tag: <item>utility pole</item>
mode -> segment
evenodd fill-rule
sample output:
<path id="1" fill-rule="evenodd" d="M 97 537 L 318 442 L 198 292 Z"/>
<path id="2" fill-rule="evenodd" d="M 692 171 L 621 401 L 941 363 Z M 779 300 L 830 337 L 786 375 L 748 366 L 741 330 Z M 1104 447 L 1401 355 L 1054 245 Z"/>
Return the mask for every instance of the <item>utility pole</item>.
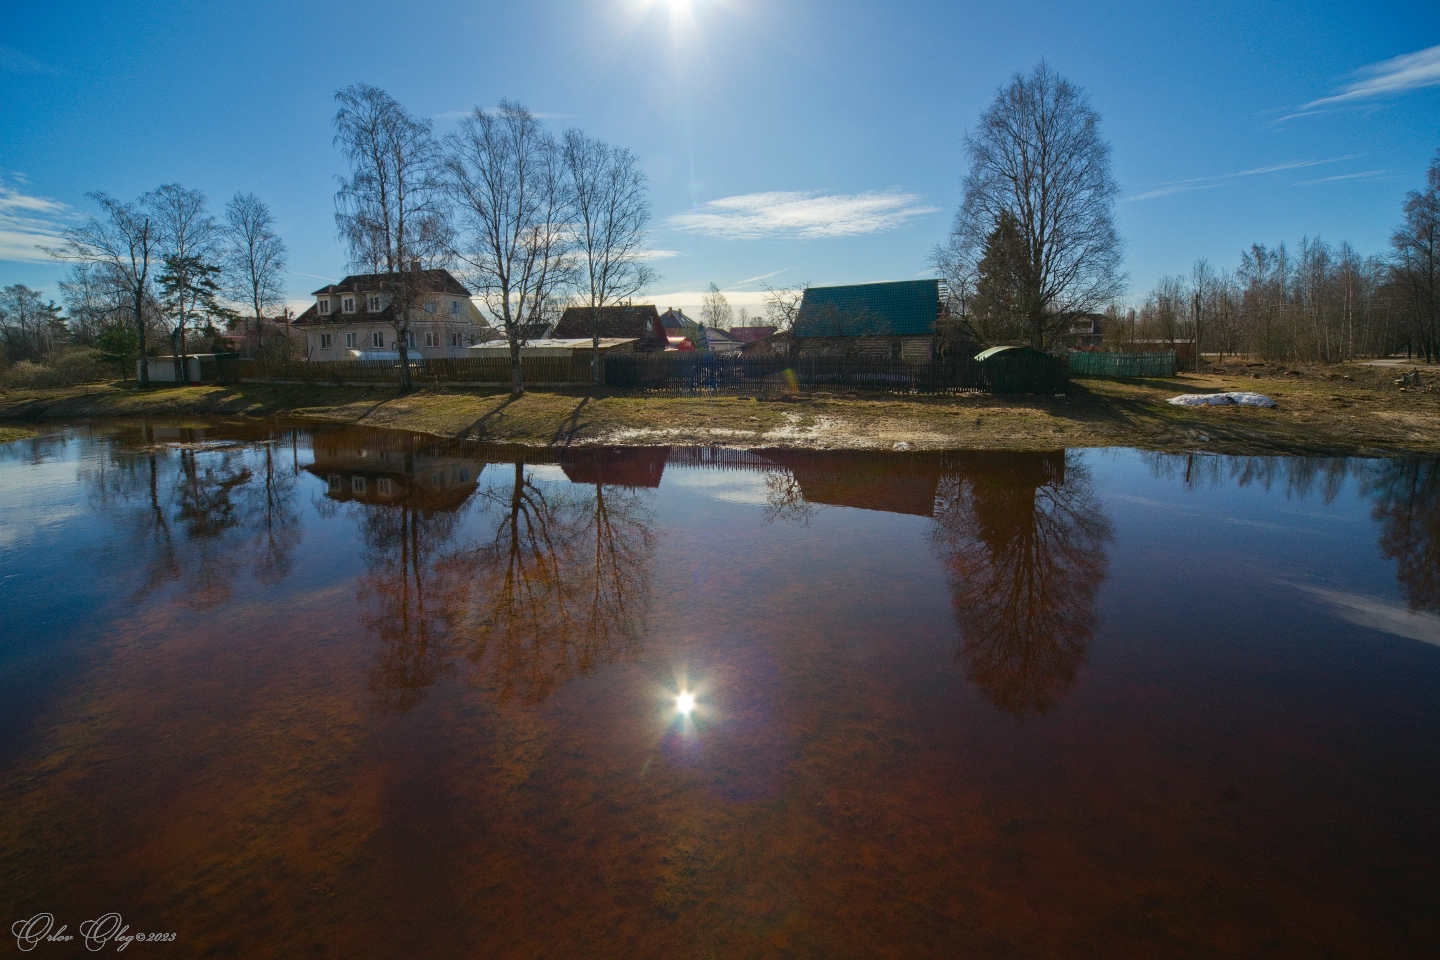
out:
<path id="1" fill-rule="evenodd" d="M 1195 372 L 1200 373 L 1200 362 L 1201 322 L 1201 299 L 1200 292 L 1197 290 L 1194 295 L 1194 331 L 1195 353 Z"/>

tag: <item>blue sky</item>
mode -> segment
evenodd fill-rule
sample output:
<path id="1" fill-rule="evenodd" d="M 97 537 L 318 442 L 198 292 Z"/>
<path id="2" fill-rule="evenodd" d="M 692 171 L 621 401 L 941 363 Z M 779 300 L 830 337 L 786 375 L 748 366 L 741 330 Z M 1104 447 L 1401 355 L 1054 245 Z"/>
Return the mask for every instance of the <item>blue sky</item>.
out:
<path id="1" fill-rule="evenodd" d="M 87 190 L 129 199 L 166 181 L 203 189 L 217 208 L 237 190 L 254 191 L 271 205 L 291 252 L 289 293 L 298 300 L 346 269 L 332 220 L 335 179 L 345 168 L 330 140 L 334 90 L 357 80 L 381 86 L 444 133 L 468 109 L 517 98 L 559 131 L 571 124 L 636 151 L 650 177 L 659 306 L 695 306 L 706 283 L 716 282 L 736 305 L 758 309 L 760 284 L 864 282 L 925 276 L 928 251 L 945 236 L 960 195 L 964 135 L 1002 83 L 1042 59 L 1088 92 L 1111 143 L 1132 299 L 1201 256 L 1230 268 L 1247 245 L 1319 236 L 1379 253 L 1440 141 L 1440 5 L 1433 3 L 947 3 L 840 0 L 531 0 L 527 3 L 217 2 L 51 3 L 11 4 L 0 33 L 0 284 L 21 282 L 53 292 L 63 269 L 29 250 L 88 206 Z"/>

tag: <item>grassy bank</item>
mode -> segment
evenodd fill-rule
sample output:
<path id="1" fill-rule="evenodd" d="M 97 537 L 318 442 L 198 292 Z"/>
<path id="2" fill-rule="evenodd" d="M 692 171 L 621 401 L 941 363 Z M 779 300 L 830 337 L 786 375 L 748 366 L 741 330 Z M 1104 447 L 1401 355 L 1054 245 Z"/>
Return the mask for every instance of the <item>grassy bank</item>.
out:
<path id="1" fill-rule="evenodd" d="M 793 446 L 819 448 L 889 448 L 902 442 L 913 448 L 1051 449 L 1064 446 L 1128 446 L 1158 450 L 1201 449 L 1230 453 L 1288 453 L 1386 455 L 1410 452 L 1440 453 L 1440 399 L 1434 374 L 1422 374 L 1423 386 L 1399 388 L 1394 370 L 1356 364 L 1300 369 L 1234 363 L 1171 379 L 1120 381 L 1078 379 L 1066 397 L 874 397 L 820 394 L 783 399 L 643 397 L 551 390 L 533 392 L 514 402 L 502 391 L 437 387 L 402 395 L 391 389 L 251 384 L 137 391 L 118 384 L 0 394 L 0 421 L 14 430 L 39 421 L 118 417 L 286 416 L 405 429 L 442 436 L 537 444 Z M 1163 401 L 1179 393 L 1253 389 L 1275 398 L 1279 409 L 1175 407 Z"/>

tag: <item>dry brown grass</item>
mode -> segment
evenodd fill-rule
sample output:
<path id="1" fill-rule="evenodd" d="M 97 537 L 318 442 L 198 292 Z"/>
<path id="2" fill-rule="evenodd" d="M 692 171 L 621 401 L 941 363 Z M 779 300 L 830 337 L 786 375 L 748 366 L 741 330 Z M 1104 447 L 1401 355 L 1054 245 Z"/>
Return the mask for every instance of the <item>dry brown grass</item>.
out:
<path id="1" fill-rule="evenodd" d="M 405 429 L 439 435 L 533 444 L 648 444 L 887 448 L 903 442 L 913 448 L 1049 449 L 1062 446 L 1129 446 L 1155 450 L 1204 449 L 1233 453 L 1308 453 L 1382 455 L 1409 452 L 1440 452 L 1440 394 L 1435 393 L 1436 374 L 1424 374 L 1421 389 L 1397 387 L 1395 370 L 1356 365 L 1291 370 L 1233 363 L 1176 378 L 1122 381 L 1078 379 L 1065 397 L 875 397 L 821 394 L 772 400 L 724 397 L 642 397 L 557 390 L 535 391 L 514 402 L 500 390 L 435 388 L 402 395 L 389 388 L 346 388 L 252 384 L 136 391 L 115 385 L 0 394 L 0 420 L 78 419 L 100 417 L 280 415 Z M 1255 390 L 1277 399 L 1279 409 L 1175 407 L 1163 401 L 1181 392 Z"/>

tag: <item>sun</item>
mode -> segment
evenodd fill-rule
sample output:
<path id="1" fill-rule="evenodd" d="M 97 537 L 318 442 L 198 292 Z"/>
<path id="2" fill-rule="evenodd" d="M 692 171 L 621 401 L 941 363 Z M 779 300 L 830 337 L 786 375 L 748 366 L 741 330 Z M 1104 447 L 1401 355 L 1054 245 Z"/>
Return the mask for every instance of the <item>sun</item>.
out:
<path id="1" fill-rule="evenodd" d="M 695 705 L 695 700 L 693 694 L 686 692 L 681 692 L 676 699 L 676 709 L 679 714 L 684 715 L 688 715 L 693 712 Z"/>

